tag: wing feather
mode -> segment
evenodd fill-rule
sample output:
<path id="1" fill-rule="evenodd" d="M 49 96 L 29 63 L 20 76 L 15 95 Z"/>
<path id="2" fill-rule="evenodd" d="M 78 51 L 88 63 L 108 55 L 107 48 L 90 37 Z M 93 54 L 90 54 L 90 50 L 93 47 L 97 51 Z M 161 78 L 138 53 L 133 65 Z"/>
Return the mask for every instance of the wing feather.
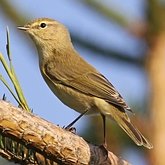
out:
<path id="1" fill-rule="evenodd" d="M 78 70 L 74 70 L 78 73 L 76 75 L 73 70 L 62 70 L 56 69 L 55 65 L 51 65 L 51 63 L 47 63 L 44 67 L 45 69 L 44 71 L 47 77 L 48 78 L 53 82 L 59 83 L 83 93 L 89 95 L 96 97 L 101 98 L 105 100 L 109 103 L 113 104 L 120 107 L 122 111 L 123 110 L 127 110 L 131 111 L 130 107 L 126 104 L 122 97 L 111 83 L 101 74 L 95 70 L 83 72 L 84 73 L 79 73 Z M 63 68 L 62 66 L 61 69 Z"/>

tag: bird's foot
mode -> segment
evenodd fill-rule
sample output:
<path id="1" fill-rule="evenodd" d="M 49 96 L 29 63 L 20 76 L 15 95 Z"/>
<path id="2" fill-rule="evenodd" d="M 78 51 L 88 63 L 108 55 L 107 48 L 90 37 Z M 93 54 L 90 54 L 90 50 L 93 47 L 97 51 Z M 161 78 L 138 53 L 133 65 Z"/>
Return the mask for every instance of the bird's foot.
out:
<path id="1" fill-rule="evenodd" d="M 62 128 L 74 134 L 76 134 L 76 128 L 74 127 L 67 127 L 69 126 L 65 127 L 65 126 Z"/>

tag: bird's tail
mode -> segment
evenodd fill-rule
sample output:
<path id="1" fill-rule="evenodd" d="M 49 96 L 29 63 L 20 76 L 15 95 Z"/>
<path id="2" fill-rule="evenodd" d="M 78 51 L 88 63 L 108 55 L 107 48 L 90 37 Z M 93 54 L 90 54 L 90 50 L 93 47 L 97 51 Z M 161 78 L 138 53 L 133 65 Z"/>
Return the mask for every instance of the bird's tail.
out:
<path id="1" fill-rule="evenodd" d="M 118 110 L 119 109 L 114 108 L 112 111 L 113 114 L 111 114 L 113 118 L 119 125 L 129 136 L 138 146 L 143 146 L 149 149 L 153 148 L 152 144 L 144 137 L 138 129 L 134 127 L 130 121 L 130 120 L 126 113 Z"/>

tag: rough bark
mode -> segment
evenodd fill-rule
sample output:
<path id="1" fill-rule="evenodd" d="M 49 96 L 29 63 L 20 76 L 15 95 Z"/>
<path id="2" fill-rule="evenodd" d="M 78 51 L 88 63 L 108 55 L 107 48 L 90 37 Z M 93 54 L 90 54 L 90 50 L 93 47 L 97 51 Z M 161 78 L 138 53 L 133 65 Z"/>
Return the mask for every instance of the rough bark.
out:
<path id="1" fill-rule="evenodd" d="M 56 163 L 61 164 L 66 164 L 73 165 L 77 164 L 80 165 L 95 164 L 99 165 L 103 164 L 120 165 L 129 165 L 129 163 L 116 156 L 111 152 L 106 150 L 103 146 L 96 146 L 88 143 L 82 138 L 51 123 L 35 115 L 22 110 L 13 106 L 9 103 L 0 100 L 0 141 L 1 139 L 0 148 L 0 155 L 7 159 L 11 161 L 17 162 L 21 164 L 27 165 L 34 164 L 47 165 L 45 164 L 55 165 Z"/>

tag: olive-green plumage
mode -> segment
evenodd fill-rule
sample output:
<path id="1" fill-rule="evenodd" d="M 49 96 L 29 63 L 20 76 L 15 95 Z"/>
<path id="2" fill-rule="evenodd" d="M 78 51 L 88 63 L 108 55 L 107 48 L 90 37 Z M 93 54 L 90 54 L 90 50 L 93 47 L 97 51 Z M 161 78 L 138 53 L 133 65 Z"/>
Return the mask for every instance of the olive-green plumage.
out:
<path id="1" fill-rule="evenodd" d="M 112 117 L 119 125 L 130 137 L 137 145 L 142 146 L 142 145 L 150 149 L 152 146 L 145 137 L 141 134 L 139 130 L 132 125 L 128 116 L 125 111 L 127 110 L 131 111 L 130 107 L 126 104 L 122 97 L 117 91 L 111 83 L 100 73 L 83 59 L 79 55 L 74 48 L 71 41 L 69 33 L 65 26 L 58 22 L 54 20 L 46 18 L 41 18 L 33 21 L 29 23 L 22 27 L 18 27 L 19 29 L 24 30 L 28 33 L 34 42 L 37 48 L 39 56 L 39 64 L 42 76 L 50 88 L 53 92 L 64 104 L 77 111 L 82 113 L 88 109 L 88 114 L 99 113 L 103 116 L 108 117 Z"/>

